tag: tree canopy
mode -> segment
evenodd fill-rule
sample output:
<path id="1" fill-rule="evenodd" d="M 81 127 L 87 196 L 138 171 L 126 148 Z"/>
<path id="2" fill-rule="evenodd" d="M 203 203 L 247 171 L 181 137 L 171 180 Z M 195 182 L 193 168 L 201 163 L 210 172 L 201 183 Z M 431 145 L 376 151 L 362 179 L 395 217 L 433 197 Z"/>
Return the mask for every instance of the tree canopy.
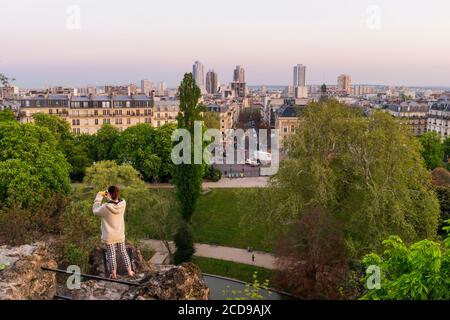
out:
<path id="1" fill-rule="evenodd" d="M 422 154 L 426 165 L 429 170 L 432 170 L 440 166 L 442 166 L 444 157 L 444 147 L 441 142 L 441 138 L 439 133 L 433 132 L 427 132 L 419 138 L 420 141 L 423 147 Z"/>
<path id="2" fill-rule="evenodd" d="M 251 218 L 269 222 L 267 231 L 273 234 L 276 229 L 280 235 L 283 231 L 283 226 L 298 220 L 310 208 L 318 205 L 337 217 L 342 223 L 347 244 L 352 254 L 358 256 L 372 249 L 379 249 L 381 241 L 392 234 L 398 234 L 408 241 L 426 238 L 433 239 L 437 232 L 439 212 L 439 203 L 431 187 L 431 178 L 420 155 L 421 147 L 418 141 L 410 136 L 406 130 L 386 114 L 376 112 L 367 118 L 360 110 L 329 99 L 322 103 L 313 103 L 306 108 L 302 125 L 286 146 L 290 157 L 281 163 L 279 173 L 272 179 L 269 191 L 258 191 L 260 198 L 257 217 Z"/>
<path id="3" fill-rule="evenodd" d="M 67 194 L 70 189 L 70 180 L 69 178 L 70 166 L 66 160 L 62 151 L 58 149 L 58 143 L 55 137 L 47 128 L 43 128 L 33 124 L 21 124 L 17 122 L 0 122 L 0 199 L 7 204 L 15 204 L 24 207 L 28 207 L 36 204 L 56 193 Z"/>
<path id="4" fill-rule="evenodd" d="M 171 169 L 171 161 L 170 157 L 172 144 L 171 139 L 171 135 L 175 127 L 172 125 L 168 125 L 158 128 L 154 128 L 149 124 L 139 124 L 128 128 L 122 132 L 114 146 L 113 152 L 117 157 L 118 163 L 130 163 L 140 172 L 146 181 L 151 181 L 160 178 L 164 179 L 170 175 Z"/>
<path id="5" fill-rule="evenodd" d="M 392 236 L 383 242 L 385 250 L 382 256 L 374 253 L 365 256 L 363 262 L 365 266 L 376 266 L 380 268 L 381 274 L 381 281 L 379 289 L 368 290 L 362 299 L 405 300 L 450 300 L 450 236 L 446 240 L 444 245 L 428 240 L 423 240 L 408 246 L 397 236 Z M 446 227 L 446 231 L 450 232 L 450 227 Z M 366 276 L 363 280 L 365 282 L 368 280 Z M 450 224 L 450 220 L 446 222 Z"/>

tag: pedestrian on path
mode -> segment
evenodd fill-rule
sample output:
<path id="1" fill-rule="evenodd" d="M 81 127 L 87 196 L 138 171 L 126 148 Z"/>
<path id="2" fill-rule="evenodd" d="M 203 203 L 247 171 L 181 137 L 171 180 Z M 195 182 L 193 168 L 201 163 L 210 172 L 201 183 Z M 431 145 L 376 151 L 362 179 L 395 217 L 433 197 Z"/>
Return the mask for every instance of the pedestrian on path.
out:
<path id="1" fill-rule="evenodd" d="M 256 255 L 252 254 L 252 263 L 256 262 L 255 261 L 255 256 Z"/>

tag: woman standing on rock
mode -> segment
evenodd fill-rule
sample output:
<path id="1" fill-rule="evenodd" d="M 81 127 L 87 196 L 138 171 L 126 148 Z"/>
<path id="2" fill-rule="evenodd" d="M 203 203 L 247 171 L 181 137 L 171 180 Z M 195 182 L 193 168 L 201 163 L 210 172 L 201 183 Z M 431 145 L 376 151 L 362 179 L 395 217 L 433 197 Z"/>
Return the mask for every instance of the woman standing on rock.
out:
<path id="1" fill-rule="evenodd" d="M 98 192 L 93 205 L 93 213 L 96 215 L 101 217 L 101 225 L 102 241 L 107 245 L 107 254 L 110 265 L 111 275 L 112 280 L 117 278 L 117 268 L 116 251 L 118 251 L 122 258 L 126 266 L 129 276 L 135 276 L 131 266 L 131 262 L 125 247 L 125 224 L 124 217 L 126 206 L 125 200 L 120 198 L 120 189 L 116 186 L 110 186 L 107 192 Z M 102 204 L 103 199 L 107 199 L 106 203 Z"/>

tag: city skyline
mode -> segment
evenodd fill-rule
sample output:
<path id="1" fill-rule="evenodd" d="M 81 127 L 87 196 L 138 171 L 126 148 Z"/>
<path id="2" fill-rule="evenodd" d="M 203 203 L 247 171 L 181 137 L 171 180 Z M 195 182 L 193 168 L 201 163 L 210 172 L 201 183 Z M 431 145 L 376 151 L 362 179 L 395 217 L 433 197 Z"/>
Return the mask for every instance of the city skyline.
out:
<path id="1" fill-rule="evenodd" d="M 289 85 L 292 81 L 292 67 L 300 62 L 308 67 L 308 84 L 335 83 L 337 75 L 345 73 L 351 75 L 352 82 L 374 85 L 425 86 L 450 86 L 450 44 L 445 41 L 450 25 L 446 15 L 450 8 L 450 3 L 443 0 L 422 1 L 350 0 L 337 2 L 325 0 L 319 3 L 289 0 L 277 1 L 244 1 L 230 0 L 217 11 L 203 0 L 187 2 L 179 0 L 148 2 L 133 0 L 126 3 L 113 1 L 98 1 L 94 3 L 84 0 L 54 2 L 42 0 L 37 7 L 33 1 L 3 2 L 0 26 L 4 32 L 0 57 L 0 72 L 18 80 L 14 83 L 20 87 L 73 86 L 137 83 L 146 78 L 154 83 L 165 81 L 169 87 L 177 87 L 185 72 L 192 70 L 192 61 L 202 61 L 206 70 L 214 69 L 225 84 L 231 82 L 235 65 L 242 65 L 246 71 L 246 82 L 251 85 Z M 74 18 L 79 13 L 79 29 Z"/>

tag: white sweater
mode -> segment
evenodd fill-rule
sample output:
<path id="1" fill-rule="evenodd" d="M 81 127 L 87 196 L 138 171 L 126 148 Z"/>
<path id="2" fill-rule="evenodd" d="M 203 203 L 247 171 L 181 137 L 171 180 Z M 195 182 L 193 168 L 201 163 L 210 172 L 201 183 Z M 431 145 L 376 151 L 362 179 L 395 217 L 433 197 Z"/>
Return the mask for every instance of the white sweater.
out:
<path id="1" fill-rule="evenodd" d="M 102 205 L 103 198 L 99 193 L 94 200 L 93 209 L 94 214 L 101 217 L 101 225 L 102 241 L 108 244 L 113 244 L 118 243 L 125 242 L 125 224 L 124 217 L 126 206 L 125 200 L 122 200 L 116 204 L 117 203 L 106 203 Z"/>

